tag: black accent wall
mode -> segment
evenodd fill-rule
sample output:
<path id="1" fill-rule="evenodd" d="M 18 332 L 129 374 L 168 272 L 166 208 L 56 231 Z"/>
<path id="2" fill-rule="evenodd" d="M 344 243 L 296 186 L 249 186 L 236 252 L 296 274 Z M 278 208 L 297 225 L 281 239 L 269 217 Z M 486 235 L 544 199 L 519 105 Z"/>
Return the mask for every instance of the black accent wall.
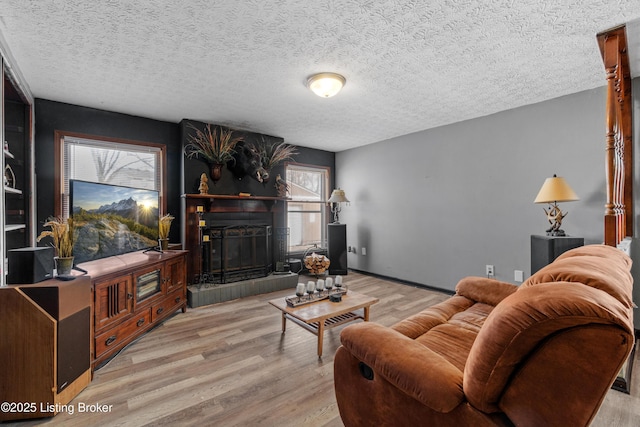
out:
<path id="1" fill-rule="evenodd" d="M 149 142 L 166 145 L 167 158 L 167 211 L 177 218 L 171 228 L 170 241 L 175 242 L 180 241 L 181 205 L 180 195 L 186 193 L 198 193 L 196 182 L 201 173 L 208 171 L 208 166 L 200 160 L 185 159 L 183 177 L 183 136 L 185 120 L 180 123 L 173 123 L 42 99 L 35 99 L 35 156 L 37 227 L 36 236 L 42 231 L 42 225 L 47 218 L 54 214 L 54 134 L 55 130 Z M 221 179 L 216 185 L 209 181 L 209 194 L 236 194 L 243 192 L 264 196 L 276 196 L 274 185 L 276 174 L 280 173 L 284 177 L 284 165 L 278 165 L 268 183 L 262 184 L 248 177 L 239 180 L 225 167 Z M 335 153 L 321 150 L 297 146 L 298 152 L 294 159 L 295 162 L 332 168 L 330 188 L 334 188 L 335 176 Z"/>
<path id="2" fill-rule="evenodd" d="M 35 99 L 35 164 L 37 203 L 37 236 L 42 230 L 42 223 L 50 216 L 54 214 L 54 132 L 58 130 L 162 144 L 166 146 L 167 160 L 167 211 L 176 217 L 175 225 L 171 226 L 170 241 L 176 242 L 180 240 L 180 201 L 181 188 L 179 179 L 181 167 L 181 147 L 178 124 L 161 121 L 41 99 Z"/>

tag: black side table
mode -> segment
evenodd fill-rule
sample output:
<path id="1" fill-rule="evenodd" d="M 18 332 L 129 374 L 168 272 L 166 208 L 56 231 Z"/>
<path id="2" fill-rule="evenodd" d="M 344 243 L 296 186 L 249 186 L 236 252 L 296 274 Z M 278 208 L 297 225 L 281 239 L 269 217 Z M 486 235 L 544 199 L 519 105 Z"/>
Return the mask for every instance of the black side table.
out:
<path id="1" fill-rule="evenodd" d="M 559 255 L 571 249 L 584 245 L 584 238 L 564 236 L 531 235 L 531 273 L 532 275 L 543 267 L 554 261 Z"/>

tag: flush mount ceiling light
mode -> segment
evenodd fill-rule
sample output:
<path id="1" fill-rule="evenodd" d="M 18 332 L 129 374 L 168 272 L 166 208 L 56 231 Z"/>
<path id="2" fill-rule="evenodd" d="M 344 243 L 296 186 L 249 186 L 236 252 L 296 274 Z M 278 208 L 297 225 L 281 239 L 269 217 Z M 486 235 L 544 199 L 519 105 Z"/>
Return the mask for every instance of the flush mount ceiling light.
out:
<path id="1" fill-rule="evenodd" d="M 307 81 L 307 87 L 317 95 L 326 98 L 336 95 L 342 88 L 346 82 L 346 79 L 341 75 L 334 73 L 324 72 L 310 76 Z"/>

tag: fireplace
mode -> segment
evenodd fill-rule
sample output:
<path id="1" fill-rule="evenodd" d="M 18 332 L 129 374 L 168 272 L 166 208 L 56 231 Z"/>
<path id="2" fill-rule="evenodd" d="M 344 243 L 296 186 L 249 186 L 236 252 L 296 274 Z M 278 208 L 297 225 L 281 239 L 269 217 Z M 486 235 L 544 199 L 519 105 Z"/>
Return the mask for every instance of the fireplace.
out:
<path id="1" fill-rule="evenodd" d="M 288 230 L 286 226 L 286 208 L 285 199 L 277 197 L 258 196 L 204 195 L 187 194 L 183 196 L 184 215 L 182 224 L 184 248 L 189 250 L 190 255 L 187 259 L 187 272 L 188 282 L 187 299 L 190 307 L 197 307 L 254 295 L 288 289 L 294 289 L 297 283 L 297 274 L 288 272 L 284 265 L 288 258 L 287 249 Z"/>
<path id="2" fill-rule="evenodd" d="M 267 276 L 282 263 L 283 253 L 279 236 L 289 234 L 282 231 L 286 224 L 286 206 L 282 198 L 258 196 L 206 195 L 184 195 L 184 208 L 183 239 L 185 246 L 190 252 L 187 268 L 188 280 L 190 285 L 211 284 L 223 284 Z"/>
<path id="3" fill-rule="evenodd" d="M 202 232 L 203 239 L 202 248 L 202 266 L 201 281 L 205 283 L 227 283 L 267 276 L 272 270 L 272 227 L 268 225 L 237 224 L 226 226 L 215 226 L 204 228 Z"/>

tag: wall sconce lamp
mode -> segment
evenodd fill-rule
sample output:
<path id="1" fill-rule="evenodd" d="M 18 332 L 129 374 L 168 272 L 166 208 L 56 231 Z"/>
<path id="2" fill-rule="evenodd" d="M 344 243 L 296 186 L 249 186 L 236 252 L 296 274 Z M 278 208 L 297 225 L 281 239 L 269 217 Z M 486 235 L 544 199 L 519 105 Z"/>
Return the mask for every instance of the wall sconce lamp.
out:
<path id="1" fill-rule="evenodd" d="M 534 201 L 534 203 L 549 203 L 549 210 L 543 208 L 551 227 L 545 231 L 548 236 L 565 236 L 564 231 L 560 229 L 563 219 L 568 213 L 563 213 L 558 206 L 556 202 L 562 202 L 575 201 L 579 200 L 578 196 L 562 177 L 558 177 L 554 174 L 553 178 L 547 178 Z"/>
<path id="2" fill-rule="evenodd" d="M 310 76 L 307 81 L 307 87 L 318 96 L 326 98 L 336 95 L 346 83 L 346 79 L 342 75 L 328 72 L 324 72 Z"/>
<path id="3" fill-rule="evenodd" d="M 333 189 L 331 196 L 327 202 L 332 204 L 331 209 L 332 214 L 333 212 L 334 218 L 334 223 L 339 224 L 339 213 L 341 209 L 340 203 L 349 203 L 350 201 L 346 198 L 344 190 L 338 189 Z"/>

